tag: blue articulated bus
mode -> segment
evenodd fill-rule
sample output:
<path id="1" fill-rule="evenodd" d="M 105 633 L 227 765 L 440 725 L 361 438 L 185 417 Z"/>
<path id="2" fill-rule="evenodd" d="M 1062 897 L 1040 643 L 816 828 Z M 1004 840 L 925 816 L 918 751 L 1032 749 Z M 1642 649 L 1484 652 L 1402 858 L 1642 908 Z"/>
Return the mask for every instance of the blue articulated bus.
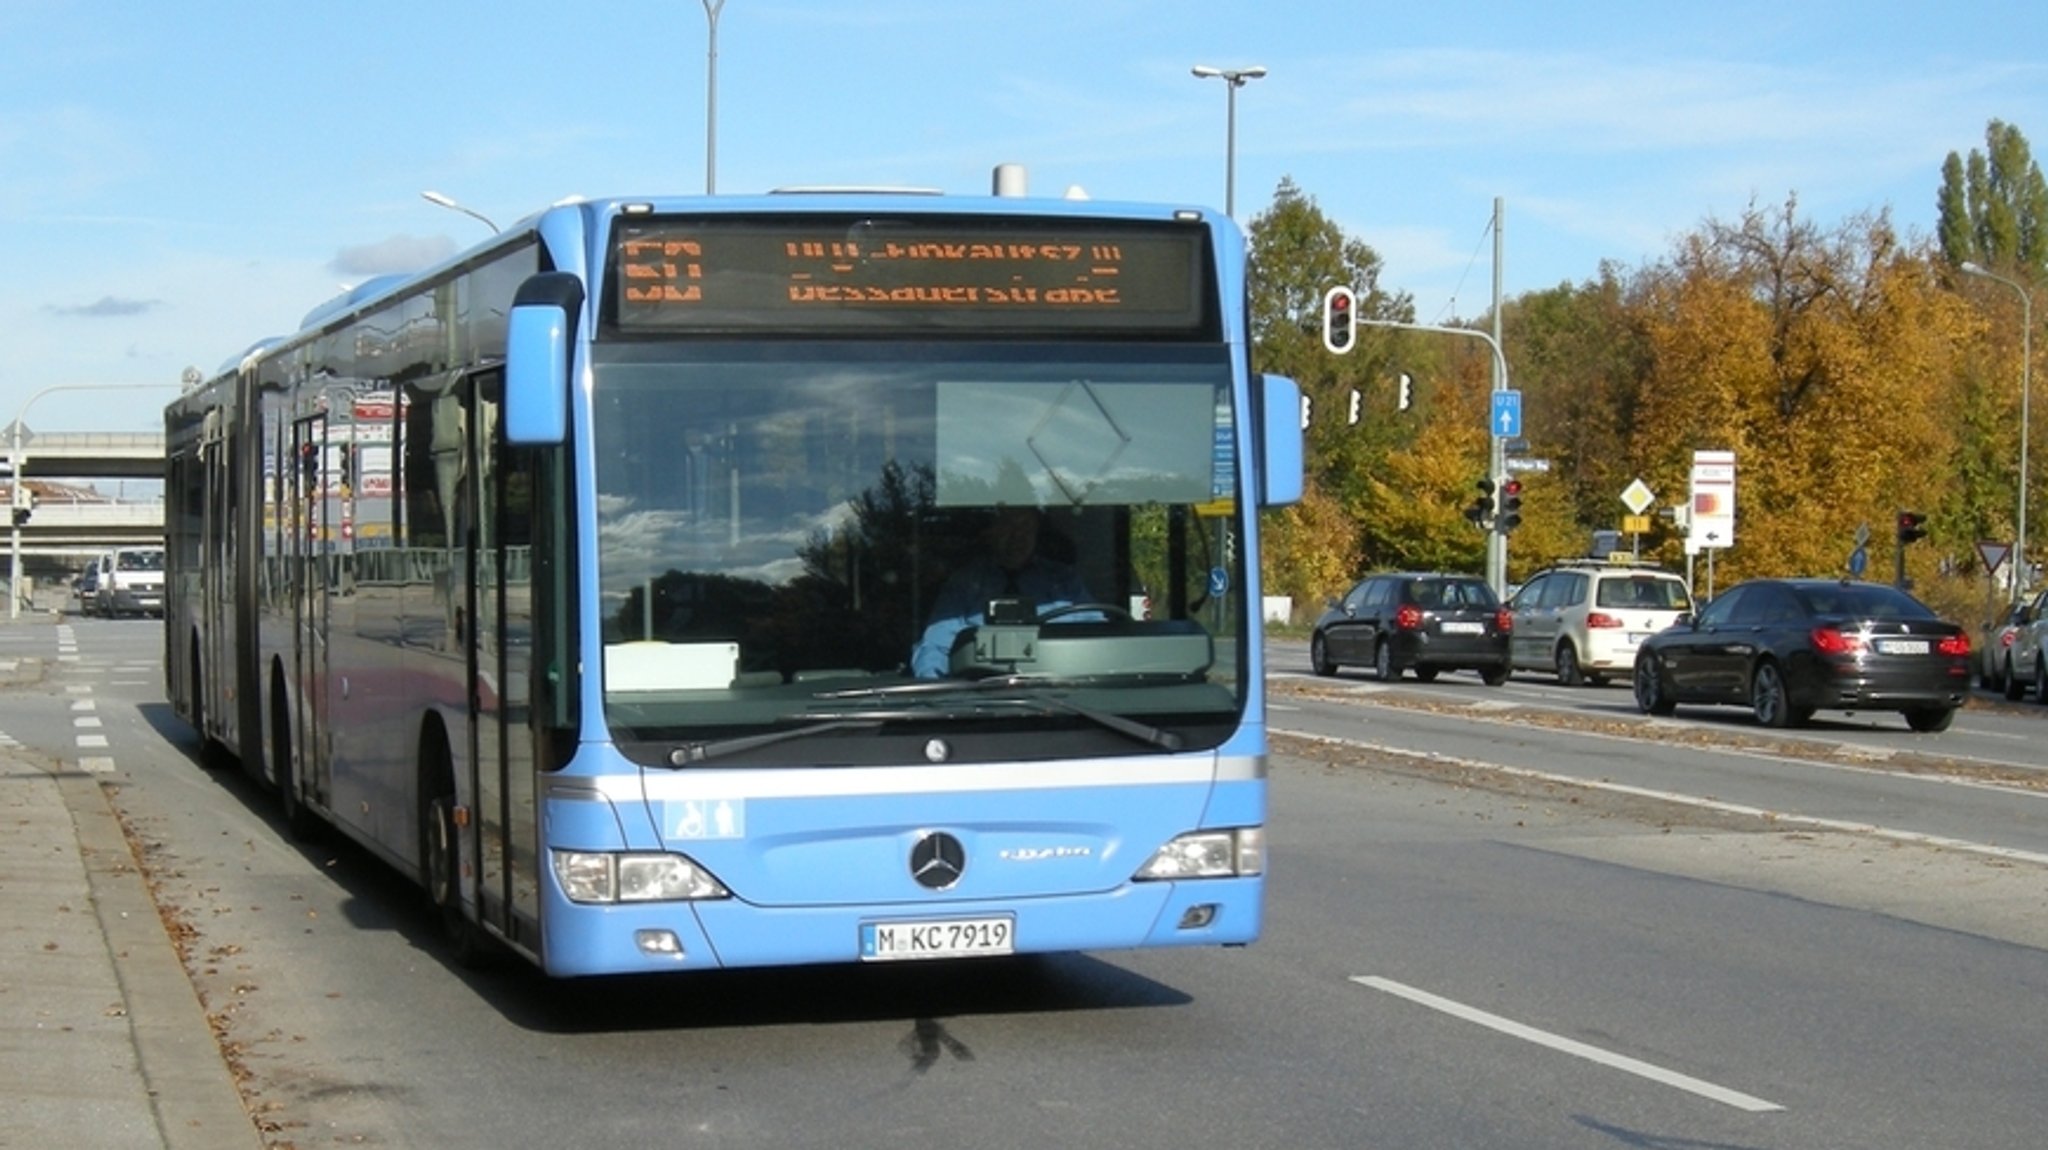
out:
<path id="1" fill-rule="evenodd" d="M 275 790 L 291 830 L 342 832 L 424 886 L 458 947 L 508 947 L 558 976 L 1253 942 L 1261 932 L 1267 799 L 1257 511 L 1298 499 L 1302 468 L 1299 392 L 1290 380 L 1251 373 L 1243 236 L 1228 218 L 1190 207 L 861 192 L 576 201 L 551 207 L 434 269 L 368 284 L 308 316 L 300 332 L 264 341 L 167 408 L 167 695 L 208 746 Z M 977 585 L 1007 524 L 1022 516 L 1048 580 Z"/>

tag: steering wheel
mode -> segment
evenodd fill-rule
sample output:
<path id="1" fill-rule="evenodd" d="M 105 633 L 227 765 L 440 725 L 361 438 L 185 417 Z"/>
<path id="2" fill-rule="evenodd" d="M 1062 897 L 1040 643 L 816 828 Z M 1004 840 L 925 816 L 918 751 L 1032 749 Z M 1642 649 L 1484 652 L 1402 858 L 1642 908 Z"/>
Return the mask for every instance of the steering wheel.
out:
<path id="1" fill-rule="evenodd" d="M 1096 602 L 1083 602 L 1052 607 L 1038 614 L 1035 621 L 1040 624 L 1047 623 L 1071 615 L 1085 613 L 1101 613 L 1120 618 L 1124 621 L 1134 621 L 1132 614 L 1126 609 L 1112 604 Z"/>

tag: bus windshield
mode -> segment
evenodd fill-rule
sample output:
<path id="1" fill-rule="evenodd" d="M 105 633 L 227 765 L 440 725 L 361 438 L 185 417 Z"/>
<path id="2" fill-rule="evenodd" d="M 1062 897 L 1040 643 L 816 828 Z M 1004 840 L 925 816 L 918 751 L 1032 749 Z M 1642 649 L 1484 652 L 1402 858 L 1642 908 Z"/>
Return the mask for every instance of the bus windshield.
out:
<path id="1" fill-rule="evenodd" d="M 947 738 L 990 760 L 1215 746 L 1228 736 L 1244 703 L 1238 651 L 1246 614 L 1232 546 L 1238 503 L 1229 363 L 1220 345 L 1130 343 L 622 340 L 592 345 L 599 602 L 607 717 L 623 750 L 639 760 L 678 766 L 714 747 L 750 763 L 816 763 L 825 752 L 845 761 L 925 761 L 890 738 Z M 806 741 L 809 729 L 842 737 Z"/>

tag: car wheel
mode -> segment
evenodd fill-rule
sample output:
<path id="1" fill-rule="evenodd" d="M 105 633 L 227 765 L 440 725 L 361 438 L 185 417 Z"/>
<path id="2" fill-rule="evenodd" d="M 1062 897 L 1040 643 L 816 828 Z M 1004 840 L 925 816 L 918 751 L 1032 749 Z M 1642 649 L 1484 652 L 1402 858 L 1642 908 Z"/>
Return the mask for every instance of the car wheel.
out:
<path id="1" fill-rule="evenodd" d="M 1483 683 L 1488 686 L 1501 686 L 1510 676 L 1510 666 L 1505 663 L 1497 667 L 1482 668 L 1479 672 Z"/>
<path id="2" fill-rule="evenodd" d="M 1328 658 L 1327 641 L 1323 634 L 1317 633 L 1312 636 L 1310 655 L 1312 672 L 1317 676 L 1328 677 L 1336 674 L 1338 665 Z"/>
<path id="3" fill-rule="evenodd" d="M 1764 662 L 1757 665 L 1752 674 L 1750 697 L 1753 712 L 1759 725 L 1775 728 L 1785 728 L 1797 725 L 1800 720 L 1798 714 L 1790 703 L 1782 673 L 1775 663 Z"/>
<path id="4" fill-rule="evenodd" d="M 1932 707 L 1906 711 L 1903 716 L 1911 730 L 1922 733 L 1936 733 L 1947 730 L 1951 726 L 1956 708 L 1944 707 Z"/>
<path id="5" fill-rule="evenodd" d="M 1439 669 L 1434 667 L 1416 667 L 1414 671 L 1415 676 L 1419 681 L 1427 683 L 1435 681 L 1439 673 Z"/>
<path id="6" fill-rule="evenodd" d="M 2048 704 L 2048 660 L 2037 659 L 2033 684 L 2035 703 Z"/>
<path id="7" fill-rule="evenodd" d="M 1646 656 L 1636 659 L 1632 676 L 1635 699 L 1640 710 L 1646 714 L 1659 717 L 1667 717 L 1675 712 L 1675 703 L 1662 689 L 1661 676 L 1653 659 Z"/>
<path id="8" fill-rule="evenodd" d="M 1383 682 L 1390 682 L 1399 679 L 1400 671 L 1394 662 L 1391 640 L 1382 639 L 1375 644 L 1374 667 L 1376 678 Z"/>
<path id="9" fill-rule="evenodd" d="M 2018 701 L 2023 697 L 2024 686 L 2016 675 L 2008 657 L 2002 678 L 2002 688 L 2004 697 L 2009 701 Z"/>
<path id="10" fill-rule="evenodd" d="M 1561 685 L 1571 687 L 1583 685 L 1585 680 L 1575 647 L 1569 640 L 1559 644 L 1555 654 L 1555 668 L 1558 681 Z"/>

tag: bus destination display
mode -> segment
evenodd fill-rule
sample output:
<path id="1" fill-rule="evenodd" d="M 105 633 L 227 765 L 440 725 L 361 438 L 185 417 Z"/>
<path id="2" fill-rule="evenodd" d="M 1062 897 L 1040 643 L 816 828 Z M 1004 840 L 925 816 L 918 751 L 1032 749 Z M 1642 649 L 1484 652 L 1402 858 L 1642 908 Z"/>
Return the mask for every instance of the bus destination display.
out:
<path id="1" fill-rule="evenodd" d="M 994 225 L 978 222 L 804 218 L 772 221 L 673 220 L 631 221 L 620 226 L 613 251 L 614 320 L 621 329 L 834 329 L 880 325 L 1008 330 L 1096 330 L 1187 332 L 1204 324 L 1197 272 L 1202 251 L 1202 234 L 1189 226 L 1094 225 L 1085 221 L 1025 221 Z"/>

